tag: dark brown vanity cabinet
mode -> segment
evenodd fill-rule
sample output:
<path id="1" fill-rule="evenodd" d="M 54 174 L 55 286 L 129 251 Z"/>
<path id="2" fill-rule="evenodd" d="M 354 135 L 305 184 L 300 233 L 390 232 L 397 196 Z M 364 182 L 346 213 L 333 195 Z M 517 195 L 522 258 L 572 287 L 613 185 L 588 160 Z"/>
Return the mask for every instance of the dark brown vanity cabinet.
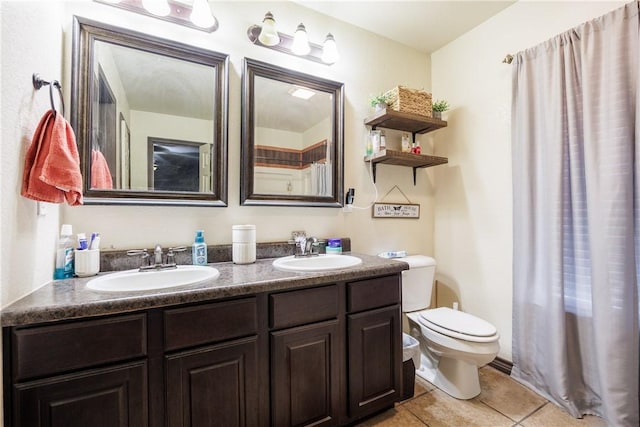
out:
<path id="1" fill-rule="evenodd" d="M 401 289 L 398 276 L 383 277 L 352 282 L 347 284 L 348 313 L 347 317 L 348 353 L 348 394 L 349 416 L 360 417 L 373 413 L 390 406 L 400 398 L 401 389 L 402 361 Z"/>
<path id="2" fill-rule="evenodd" d="M 340 375 L 340 359 L 343 353 L 342 337 L 339 320 L 340 302 L 338 284 L 321 287 L 287 292 L 270 295 L 270 327 L 279 329 L 270 332 L 271 378 L 271 410 L 272 426 L 335 426 L 339 423 Z"/>
<path id="3" fill-rule="evenodd" d="M 125 426 L 134 427 L 148 426 L 147 383 L 147 365 L 146 314 L 136 314 L 116 317 L 23 328 L 5 328 L 5 383 L 10 381 L 11 387 L 5 387 L 5 407 L 5 411 L 13 426 L 28 427 L 42 426 L 46 427 Z"/>
<path id="4" fill-rule="evenodd" d="M 332 283 L 193 304 L 150 309 L 136 313 L 3 328 L 4 339 L 5 425 L 19 427 L 103 427 L 294 426 L 331 426 L 346 425 L 393 405 L 400 397 L 402 360 L 400 309 L 400 273 L 362 280 Z"/>
<path id="5" fill-rule="evenodd" d="M 184 308 L 168 309 L 164 311 L 164 347 L 167 352 L 165 356 L 166 426 L 171 427 L 228 426 L 260 426 L 258 343 L 258 308 L 256 296 L 234 300 L 197 305 Z"/>

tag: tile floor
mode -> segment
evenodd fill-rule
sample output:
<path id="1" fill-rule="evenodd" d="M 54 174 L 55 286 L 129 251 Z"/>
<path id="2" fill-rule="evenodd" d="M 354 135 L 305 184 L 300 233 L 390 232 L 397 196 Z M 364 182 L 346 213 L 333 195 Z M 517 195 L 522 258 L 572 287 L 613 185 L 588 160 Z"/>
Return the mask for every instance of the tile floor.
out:
<path id="1" fill-rule="evenodd" d="M 558 407 L 494 368 L 486 366 L 480 369 L 481 394 L 473 399 L 467 401 L 454 399 L 417 376 L 414 397 L 398 404 L 391 409 L 358 425 L 361 427 L 414 427 L 473 427 L 607 427 L 606 421 L 594 416 L 586 416 L 582 419 L 575 419 Z"/>

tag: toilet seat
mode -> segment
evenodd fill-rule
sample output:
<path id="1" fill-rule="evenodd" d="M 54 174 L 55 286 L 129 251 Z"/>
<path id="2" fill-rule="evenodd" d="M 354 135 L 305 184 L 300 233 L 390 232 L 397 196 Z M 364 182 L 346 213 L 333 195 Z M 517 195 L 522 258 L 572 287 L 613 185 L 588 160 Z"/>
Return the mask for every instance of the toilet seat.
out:
<path id="1" fill-rule="evenodd" d="M 495 327 L 488 322 L 467 313 L 445 307 L 425 310 L 419 313 L 419 320 L 421 324 L 430 329 L 441 334 L 454 338 L 472 342 L 483 343 L 494 342 L 498 340 L 499 336 Z"/>

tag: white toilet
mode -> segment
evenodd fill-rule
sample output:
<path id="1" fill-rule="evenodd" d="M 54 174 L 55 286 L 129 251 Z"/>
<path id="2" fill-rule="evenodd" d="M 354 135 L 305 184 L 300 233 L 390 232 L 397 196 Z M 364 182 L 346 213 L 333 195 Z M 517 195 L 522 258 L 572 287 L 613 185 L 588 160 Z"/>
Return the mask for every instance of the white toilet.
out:
<path id="1" fill-rule="evenodd" d="M 478 368 L 490 362 L 497 356 L 499 349 L 499 335 L 495 327 L 486 321 L 464 312 L 445 307 L 428 310 L 431 300 L 436 264 L 433 258 L 420 255 L 414 255 L 396 259 L 409 263 L 410 269 L 402 272 L 402 301 L 403 311 L 408 317 L 411 335 L 419 341 L 421 354 L 421 366 L 416 370 L 416 374 L 430 382 L 453 397 L 460 399 L 471 399 L 480 393 Z"/>

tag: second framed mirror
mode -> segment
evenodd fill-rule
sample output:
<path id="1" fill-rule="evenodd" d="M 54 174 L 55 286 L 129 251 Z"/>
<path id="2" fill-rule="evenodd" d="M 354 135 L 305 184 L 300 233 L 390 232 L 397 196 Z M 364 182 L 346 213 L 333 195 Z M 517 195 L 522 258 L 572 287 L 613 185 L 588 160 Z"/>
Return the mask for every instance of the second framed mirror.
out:
<path id="1" fill-rule="evenodd" d="M 341 207 L 343 196 L 343 109 L 343 84 L 250 59 L 244 59 L 242 91 L 241 205 Z"/>

